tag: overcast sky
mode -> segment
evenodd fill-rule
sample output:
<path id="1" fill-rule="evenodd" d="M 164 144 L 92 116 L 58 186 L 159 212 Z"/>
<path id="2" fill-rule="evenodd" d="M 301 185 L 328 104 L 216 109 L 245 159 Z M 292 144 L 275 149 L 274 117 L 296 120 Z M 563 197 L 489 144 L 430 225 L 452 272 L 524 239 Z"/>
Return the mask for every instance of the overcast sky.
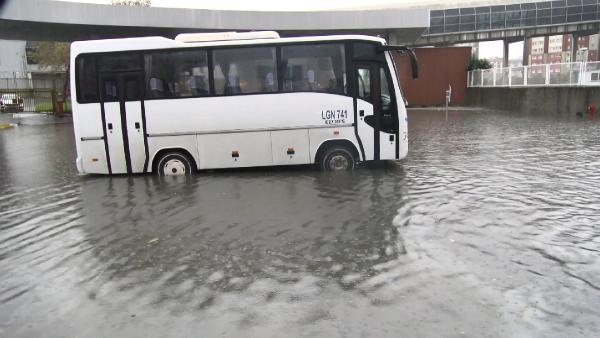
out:
<path id="1" fill-rule="evenodd" d="M 480 43 L 480 58 L 485 58 L 502 57 L 503 51 L 503 41 L 490 41 Z M 523 42 L 517 42 L 510 45 L 509 55 L 509 59 L 521 59 L 523 52 Z"/>
<path id="2" fill-rule="evenodd" d="M 489 5 L 495 3 L 506 3 L 521 2 L 524 0 L 220 0 L 216 1 L 200 0 L 152 0 L 152 6 L 161 7 L 195 8 L 214 9 L 245 10 L 299 11 L 305 10 L 346 9 L 376 8 L 395 7 L 415 7 L 442 8 L 463 7 L 481 5 Z M 104 4 L 110 4 L 112 0 L 58 0 L 62 1 L 82 2 Z M 528 0 L 532 2 L 541 0 Z"/>
<path id="3" fill-rule="evenodd" d="M 259 10 L 282 11 L 320 10 L 335 9 L 351 9 L 393 7 L 419 7 L 438 8 L 443 7 L 447 8 L 465 6 L 488 4 L 495 2 L 518 2 L 523 0 L 250 0 L 220 0 L 216 1 L 198 0 L 152 0 L 152 6 L 161 7 L 193 8 L 235 10 Z M 503 52 L 502 41 L 480 43 L 480 57 L 484 58 L 501 57 Z M 522 54 L 522 42 L 511 45 L 509 56 L 512 59 L 520 59 Z M 99 4 L 110 4 L 112 0 L 58 0 L 64 1 L 94 3 Z"/>
<path id="4" fill-rule="evenodd" d="M 300 0 L 296 1 L 284 0 L 221 0 L 217 1 L 195 0 L 152 0 L 152 5 L 159 7 L 198 8 L 211 9 L 250 10 L 296 11 L 309 10 L 351 8 L 380 7 L 401 6 L 422 5 L 425 3 L 439 3 L 439 0 L 339 0 Z M 65 1 L 83 2 L 105 4 L 110 4 L 112 0 L 60 0 Z"/>

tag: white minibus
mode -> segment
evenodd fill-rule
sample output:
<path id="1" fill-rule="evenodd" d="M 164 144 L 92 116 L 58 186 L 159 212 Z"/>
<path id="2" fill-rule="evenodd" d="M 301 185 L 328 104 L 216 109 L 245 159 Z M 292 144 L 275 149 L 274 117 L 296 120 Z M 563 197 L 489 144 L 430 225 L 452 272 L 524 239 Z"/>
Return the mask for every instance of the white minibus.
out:
<path id="1" fill-rule="evenodd" d="M 78 41 L 71 44 L 70 77 L 74 129 L 77 153 L 77 170 L 82 173 L 113 174 L 152 173 L 159 175 L 185 175 L 204 169 L 279 165 L 316 164 L 326 171 L 351 170 L 360 162 L 375 160 L 399 160 L 407 155 L 407 124 L 406 111 L 391 51 L 405 48 L 386 45 L 384 38 L 356 35 L 282 38 L 275 32 L 181 34 L 174 39 L 155 37 Z"/>

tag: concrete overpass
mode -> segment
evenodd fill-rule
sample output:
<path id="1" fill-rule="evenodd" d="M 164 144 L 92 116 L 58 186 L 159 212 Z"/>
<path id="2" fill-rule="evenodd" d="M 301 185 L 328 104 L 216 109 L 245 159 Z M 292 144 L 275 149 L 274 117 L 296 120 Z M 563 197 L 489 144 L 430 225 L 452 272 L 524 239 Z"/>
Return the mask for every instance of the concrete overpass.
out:
<path id="1" fill-rule="evenodd" d="M 436 46 L 445 46 L 463 43 L 502 40 L 506 40 L 511 42 L 522 41 L 529 37 L 543 36 L 565 34 L 574 34 L 577 36 L 582 36 L 600 33 L 600 21 L 592 21 L 590 22 L 585 22 L 551 25 L 524 27 L 512 27 L 501 29 L 490 29 L 477 31 L 455 32 L 440 34 L 431 34 L 425 33 L 415 41 L 414 45 L 421 46 L 433 45 Z"/>
<path id="2" fill-rule="evenodd" d="M 172 38 L 179 33 L 186 32 L 276 30 L 283 36 L 349 33 L 351 32 L 385 36 L 392 44 L 413 43 L 429 26 L 429 9 L 380 9 L 295 12 L 214 10 L 150 7 L 133 7 L 104 5 L 46 0 L 8 0 L 0 10 L 0 39 L 69 41 L 90 39 L 141 36 L 163 36 Z"/>
<path id="3" fill-rule="evenodd" d="M 513 42 L 524 41 L 526 46 L 527 39 L 532 37 L 565 34 L 574 34 L 572 50 L 576 50 L 576 37 L 600 33 L 600 0 L 555 0 L 504 4 L 500 5 L 453 8 L 436 10 L 432 10 L 430 14 L 430 26 L 424 34 L 416 41 L 414 45 L 451 45 L 459 43 L 499 40 L 504 40 L 505 59 L 507 65 L 508 45 Z M 525 47 L 523 59 L 525 63 L 527 58 Z"/>

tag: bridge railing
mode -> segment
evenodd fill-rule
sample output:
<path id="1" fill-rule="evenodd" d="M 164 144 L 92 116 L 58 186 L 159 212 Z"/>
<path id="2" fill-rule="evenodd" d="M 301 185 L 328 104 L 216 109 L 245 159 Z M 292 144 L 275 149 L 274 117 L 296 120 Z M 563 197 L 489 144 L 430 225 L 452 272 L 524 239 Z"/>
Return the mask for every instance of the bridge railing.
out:
<path id="1" fill-rule="evenodd" d="M 561 86 L 600 86 L 600 62 L 575 62 L 573 63 L 558 63 L 511 67 L 497 68 L 482 70 L 474 70 L 468 72 L 467 87 L 508 87 Z"/>

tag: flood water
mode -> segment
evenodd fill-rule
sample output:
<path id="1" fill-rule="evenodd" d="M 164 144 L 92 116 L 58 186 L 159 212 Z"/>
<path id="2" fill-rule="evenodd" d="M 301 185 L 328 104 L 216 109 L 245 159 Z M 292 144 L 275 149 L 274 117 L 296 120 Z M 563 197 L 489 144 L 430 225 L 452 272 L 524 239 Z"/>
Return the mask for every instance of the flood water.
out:
<path id="1" fill-rule="evenodd" d="M 77 175 L 74 165 L 75 152 L 71 125 L 26 125 L 0 131 L 0 337 L 216 337 L 508 337 L 599 337 L 600 329 L 600 122 L 574 116 L 549 116 L 477 111 L 452 111 L 446 119 L 442 111 L 414 111 L 409 114 L 410 156 L 401 162 L 363 168 L 353 173 L 328 175 L 302 168 L 243 170 L 202 173 L 192 178 L 158 179 L 151 176 L 115 177 Z"/>

